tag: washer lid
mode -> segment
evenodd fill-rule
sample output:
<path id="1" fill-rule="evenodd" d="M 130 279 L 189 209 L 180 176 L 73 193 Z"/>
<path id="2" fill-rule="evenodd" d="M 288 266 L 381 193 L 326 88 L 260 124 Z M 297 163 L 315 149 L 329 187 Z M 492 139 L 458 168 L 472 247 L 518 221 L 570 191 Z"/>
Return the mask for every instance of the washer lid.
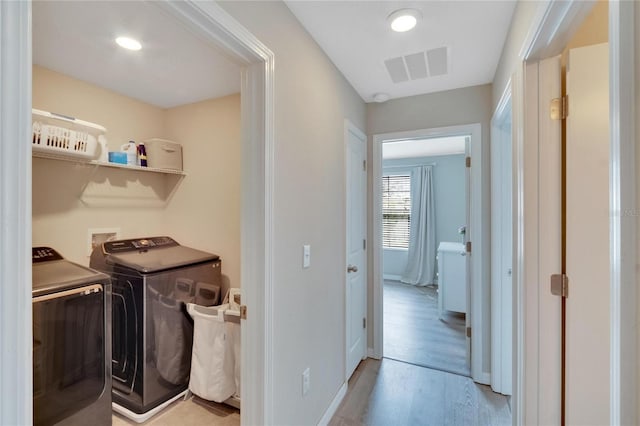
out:
<path id="1" fill-rule="evenodd" d="M 218 260 L 220 256 L 184 246 L 176 245 L 178 246 L 161 247 L 110 254 L 105 254 L 107 264 L 124 266 L 143 273 L 151 273 L 190 265 Z"/>
<path id="2" fill-rule="evenodd" d="M 109 277 L 104 274 L 63 259 L 37 263 L 33 263 L 32 270 L 32 295 L 35 297 L 53 292 L 62 291 L 66 289 L 73 288 L 88 284 L 108 282 Z"/>

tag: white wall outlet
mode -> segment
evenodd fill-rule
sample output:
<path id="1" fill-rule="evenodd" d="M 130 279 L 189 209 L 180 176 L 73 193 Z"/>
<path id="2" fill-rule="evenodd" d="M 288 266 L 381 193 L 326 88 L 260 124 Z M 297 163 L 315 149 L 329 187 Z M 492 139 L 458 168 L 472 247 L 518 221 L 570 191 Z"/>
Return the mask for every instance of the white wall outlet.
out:
<path id="1" fill-rule="evenodd" d="M 302 395 L 304 396 L 309 392 L 310 386 L 310 368 L 308 367 L 303 371 L 302 376 Z"/>
<path id="2" fill-rule="evenodd" d="M 309 268 L 311 259 L 310 245 L 303 245 L 303 268 Z"/>

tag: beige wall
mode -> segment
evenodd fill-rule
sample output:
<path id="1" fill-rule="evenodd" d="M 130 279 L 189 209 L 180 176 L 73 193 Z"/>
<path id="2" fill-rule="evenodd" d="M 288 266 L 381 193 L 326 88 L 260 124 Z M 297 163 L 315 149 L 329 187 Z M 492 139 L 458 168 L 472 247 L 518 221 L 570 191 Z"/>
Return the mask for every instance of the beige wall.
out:
<path id="1" fill-rule="evenodd" d="M 88 229 L 93 228 L 120 228 L 122 239 L 154 235 L 170 235 L 183 244 L 219 254 L 223 259 L 223 274 L 232 286 L 239 286 L 240 274 L 239 188 L 240 182 L 240 95 L 165 110 L 37 66 L 33 70 L 33 107 L 76 117 L 105 126 L 110 149 L 115 150 L 130 139 L 140 141 L 153 137 L 163 137 L 183 144 L 185 177 L 107 168 L 95 168 L 69 162 L 33 158 L 33 244 L 52 246 L 68 259 L 88 265 Z"/>
<path id="2" fill-rule="evenodd" d="M 179 242 L 188 241 L 190 245 L 220 255 L 223 261 L 223 273 L 232 287 L 240 287 L 240 195 L 241 152 L 240 129 L 240 94 L 178 107 L 167 110 L 165 114 L 165 135 L 168 139 L 178 141 L 183 144 L 183 163 L 188 175 L 183 181 L 166 209 L 164 217 L 167 228 Z"/>
<path id="3" fill-rule="evenodd" d="M 565 52 L 571 49 L 584 46 L 594 45 L 608 41 L 608 0 L 598 0 L 591 11 L 566 46 Z"/>
<path id="4" fill-rule="evenodd" d="M 273 360 L 273 405 L 274 424 L 302 425 L 317 424 L 344 382 L 345 356 L 345 226 L 344 119 L 349 118 L 360 130 L 365 128 L 365 104 L 282 2 L 232 2 L 222 2 L 223 7 L 275 53 L 275 167 L 273 281 L 274 285 Z M 303 244 L 311 244 L 311 268 L 302 269 L 302 248 Z M 310 392 L 303 397 L 301 391 L 302 371 L 310 367 Z"/>
<path id="5" fill-rule="evenodd" d="M 396 99 L 383 103 L 367 103 L 367 133 L 369 137 L 369 163 L 372 164 L 373 145 L 373 136 L 378 134 L 477 123 L 481 123 L 483 148 L 482 157 L 483 166 L 482 189 L 483 205 L 490 206 L 490 200 L 489 136 L 492 111 L 492 85 L 477 86 L 429 94 Z M 485 364 L 482 371 L 490 372 L 490 309 L 489 250 L 490 237 L 486 234 L 483 250 L 487 255 L 485 261 L 485 273 L 482 281 L 485 331 L 482 336 L 486 339 L 483 344 Z M 369 167 L 369 179 L 368 198 L 372 200 L 372 171 Z M 369 211 L 369 227 L 368 231 L 370 241 L 373 231 L 372 224 L 373 212 Z M 490 225 L 490 215 L 486 214 L 483 221 L 483 227 L 488 230 Z M 369 276 L 372 276 L 373 252 L 369 251 Z M 373 347 L 373 331 L 370 326 L 368 336 L 369 346 Z M 373 312 L 372 300 L 369 298 L 368 315 L 371 319 Z M 369 284 L 370 295 L 372 291 L 370 279 Z"/>
<path id="6" fill-rule="evenodd" d="M 162 175 L 143 174 L 119 169 L 100 169 L 92 176 L 93 168 L 79 165 L 70 162 L 33 158 L 33 245 L 50 245 L 57 249 L 68 259 L 88 265 L 88 228 L 121 228 L 121 237 L 134 237 L 167 232 L 163 225 L 163 205 L 164 183 Z M 55 72 L 35 66 L 33 70 L 33 108 L 69 115 L 106 126 L 110 149 L 114 150 L 129 139 L 138 140 L 163 134 L 163 110 Z M 81 197 L 81 189 L 86 183 L 87 187 Z"/>

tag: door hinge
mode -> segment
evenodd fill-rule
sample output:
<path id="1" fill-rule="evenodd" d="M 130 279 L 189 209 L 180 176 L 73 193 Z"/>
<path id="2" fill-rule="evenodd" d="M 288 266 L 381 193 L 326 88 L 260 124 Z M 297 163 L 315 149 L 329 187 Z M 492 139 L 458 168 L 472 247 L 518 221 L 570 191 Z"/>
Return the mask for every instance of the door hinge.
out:
<path id="1" fill-rule="evenodd" d="M 246 320 L 247 318 L 247 306 L 245 305 L 241 305 L 240 308 L 240 318 Z"/>
<path id="2" fill-rule="evenodd" d="M 363 318 L 363 329 L 366 329 L 366 318 Z"/>
<path id="3" fill-rule="evenodd" d="M 551 100 L 550 105 L 550 118 L 553 120 L 565 120 L 568 116 L 568 95 L 559 98 L 555 98 Z"/>
<path id="4" fill-rule="evenodd" d="M 465 164 L 467 168 L 470 168 L 471 166 L 471 157 L 466 157 L 465 160 Z"/>
<path id="5" fill-rule="evenodd" d="M 465 249 L 467 253 L 471 253 L 472 249 L 472 245 L 471 241 L 467 241 L 466 244 Z"/>
<path id="6" fill-rule="evenodd" d="M 564 298 L 568 298 L 568 288 L 569 280 L 567 275 L 563 274 L 552 274 L 551 277 L 551 291 L 552 295 L 560 296 Z"/>
<path id="7" fill-rule="evenodd" d="M 466 330 L 466 337 L 471 338 L 472 330 L 471 332 L 471 327 L 467 327 Z"/>
<path id="8" fill-rule="evenodd" d="M 363 239 L 363 250 L 366 250 L 366 239 Z"/>
<path id="9" fill-rule="evenodd" d="M 368 170 L 366 168 L 366 160 L 363 160 L 363 171 L 364 171 Z"/>

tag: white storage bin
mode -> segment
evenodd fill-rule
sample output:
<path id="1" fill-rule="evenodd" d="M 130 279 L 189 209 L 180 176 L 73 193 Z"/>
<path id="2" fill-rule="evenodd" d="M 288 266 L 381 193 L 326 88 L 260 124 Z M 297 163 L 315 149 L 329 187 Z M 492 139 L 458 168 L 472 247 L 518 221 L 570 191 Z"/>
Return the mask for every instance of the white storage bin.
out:
<path id="1" fill-rule="evenodd" d="M 99 125 L 74 118 L 39 110 L 32 109 L 32 147 L 33 151 L 59 156 L 80 158 L 89 160 L 96 159 L 101 153 L 101 147 L 106 147 L 105 128 Z"/>
<path id="2" fill-rule="evenodd" d="M 147 161 L 148 167 L 155 168 L 183 171 L 182 145 L 173 141 L 157 138 L 153 138 L 144 141 L 147 155 Z"/>

